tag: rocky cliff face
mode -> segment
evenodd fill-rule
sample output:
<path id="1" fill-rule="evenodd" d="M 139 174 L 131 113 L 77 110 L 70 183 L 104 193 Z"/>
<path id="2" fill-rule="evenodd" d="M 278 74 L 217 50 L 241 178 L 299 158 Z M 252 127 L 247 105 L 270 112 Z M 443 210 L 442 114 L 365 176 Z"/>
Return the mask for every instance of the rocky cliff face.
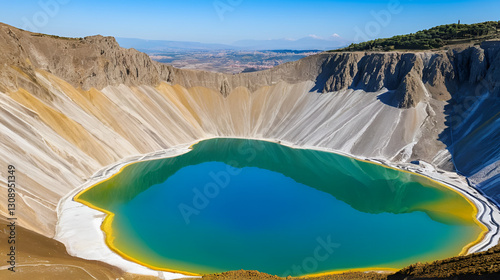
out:
<path id="1" fill-rule="evenodd" d="M 71 83 L 74 87 L 86 89 L 95 88 L 102 88 L 109 85 L 131 84 L 158 84 L 161 80 L 170 81 L 169 76 L 172 68 L 167 66 L 152 62 L 150 58 L 145 54 L 132 49 L 121 49 L 113 37 L 94 36 L 79 39 L 57 38 L 52 36 L 25 32 L 9 26 L 0 24 L 0 46 L 2 50 L 0 58 L 3 63 L 1 74 L 4 78 L 2 82 L 3 86 L 12 90 L 27 83 L 19 78 L 19 74 L 25 74 L 29 77 L 34 77 L 36 69 L 43 69 Z"/>
<path id="2" fill-rule="evenodd" d="M 433 99 L 448 100 L 463 84 L 480 86 L 498 95 L 500 90 L 497 57 L 499 47 L 497 43 L 489 42 L 460 51 L 404 53 L 397 52 L 379 53 L 326 53 L 308 57 L 299 61 L 285 64 L 266 71 L 233 75 L 192 70 L 182 70 L 152 61 L 147 55 L 132 49 L 122 49 L 113 37 L 94 36 L 82 38 L 62 38 L 22 31 L 0 23 L 0 46 L 3 51 L 0 58 L 4 63 L 1 73 L 3 77 L 1 85 L 11 90 L 26 85 L 22 79 L 18 80 L 20 72 L 32 77 L 37 69 L 42 69 L 63 79 L 76 88 L 87 90 L 91 88 L 101 89 L 111 85 L 157 85 L 162 81 L 178 84 L 188 87 L 201 86 L 217 91 L 226 96 L 235 88 L 242 86 L 254 91 L 260 87 L 272 85 L 280 81 L 291 83 L 310 81 L 316 81 L 315 90 L 322 92 L 339 91 L 345 89 L 362 89 L 368 92 L 375 92 L 384 88 L 395 91 L 393 105 L 402 108 L 415 107 L 429 93 Z"/>
<path id="3" fill-rule="evenodd" d="M 362 157 L 383 159 L 396 162 L 426 161 L 439 168 L 458 171 L 491 197 L 500 201 L 500 132 L 499 96 L 500 92 L 500 47 L 494 42 L 465 49 L 435 52 L 343 53 L 325 53 L 312 56 L 265 71 L 233 75 L 178 69 L 152 61 L 148 56 L 132 49 L 121 49 L 113 38 L 98 36 L 70 39 L 30 33 L 5 25 L 0 25 L 0 139 L 0 165 L 3 181 L 7 164 L 16 164 L 23 182 L 18 207 L 25 209 L 19 218 L 26 227 L 48 236 L 53 236 L 57 203 L 62 196 L 79 185 L 100 168 L 125 157 L 154 151 L 203 138 L 217 136 L 230 136 L 277 139 L 303 146 L 328 148 Z"/>

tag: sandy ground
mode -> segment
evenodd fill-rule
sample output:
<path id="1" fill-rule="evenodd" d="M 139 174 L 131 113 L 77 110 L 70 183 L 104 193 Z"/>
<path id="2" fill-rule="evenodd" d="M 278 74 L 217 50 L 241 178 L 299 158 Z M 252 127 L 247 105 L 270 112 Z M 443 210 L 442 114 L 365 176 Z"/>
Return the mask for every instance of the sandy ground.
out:
<path id="1" fill-rule="evenodd" d="M 99 211 L 90 208 L 80 203 L 73 201 L 73 197 L 80 191 L 89 187 L 100 181 L 110 177 L 126 165 L 133 162 L 176 156 L 189 151 L 190 144 L 186 144 L 164 151 L 152 153 L 136 157 L 131 157 L 101 170 L 96 173 L 85 184 L 74 190 L 64 197 L 60 202 L 58 206 L 58 214 L 59 218 L 56 227 L 56 234 L 55 239 L 64 243 L 69 253 L 72 255 L 91 260 L 99 260 L 120 268 L 130 273 L 153 276 L 163 279 L 176 279 L 189 276 L 180 274 L 153 270 L 125 259 L 114 252 L 106 245 L 104 234 L 100 227 L 106 215 Z"/>
<path id="2" fill-rule="evenodd" d="M 157 279 L 153 277 L 129 274 L 117 268 L 105 263 L 97 261 L 91 261 L 72 256 L 68 254 L 64 245 L 57 241 L 31 231 L 17 225 L 16 232 L 16 262 L 15 273 L 7 270 L 9 266 L 5 261 L 8 248 L 2 244 L 0 247 L 1 263 L 0 270 L 0 279 L 24 279 L 31 280 L 35 279 L 39 280 L 44 279 L 79 279 L 83 280 L 88 279 L 136 279 L 138 280 Z M 7 240 L 8 234 L 6 229 L 7 221 L 4 217 L 0 217 L 0 239 L 2 243 Z"/>
<path id="3" fill-rule="evenodd" d="M 18 175 L 20 187 L 18 194 L 19 221 L 26 228 L 50 238 L 55 235 L 58 202 L 76 186 L 80 186 L 97 170 L 131 156 L 160 150 L 206 137 L 231 136 L 282 139 L 305 146 L 323 147 L 371 159 L 381 158 L 393 162 L 405 162 L 420 159 L 448 170 L 452 169 L 451 161 L 483 169 L 474 179 L 477 184 L 498 174 L 497 161 L 498 147 L 496 123 L 488 114 L 473 114 L 474 110 L 498 113 L 495 101 L 482 103 L 476 94 L 488 87 L 496 95 L 499 91 L 498 46 L 451 54 L 446 52 L 398 53 L 378 53 L 322 54 L 279 66 L 268 71 L 236 75 L 180 70 L 151 62 L 147 55 L 119 48 L 114 39 L 94 36 L 79 40 L 33 34 L 0 23 L 0 57 L 4 62 L 0 67 L 0 177 L 0 200 L 6 199 L 5 169 L 8 164 L 15 163 L 19 168 Z M 415 87 L 425 89 L 425 97 L 408 91 L 408 97 L 425 98 L 413 108 L 403 109 L 394 107 L 393 100 L 400 85 L 409 85 L 400 79 L 410 74 Z M 83 237 L 87 231 L 99 235 L 98 226 L 102 220 L 102 213 L 89 211 L 86 215 L 68 218 L 88 220 L 87 229 L 67 222 L 74 230 L 60 230 L 61 238 Z M 477 203 L 483 221 L 490 221 L 491 234 L 485 238 L 484 246 L 473 250 L 483 250 L 498 240 L 497 209 L 481 198 Z M 437 179 L 447 181 L 473 196 L 481 197 L 468 187 L 464 180 L 452 173 L 441 173 L 425 166 L 404 165 L 400 168 L 414 169 Z M 449 147 L 441 137 L 447 124 L 457 116 L 465 126 Z M 462 92 L 449 92 L 446 85 L 450 82 L 468 86 L 472 80 L 478 84 L 463 93 L 464 99 L 458 98 Z M 101 251 L 91 252 L 95 247 L 84 247 L 90 243 L 68 244 L 69 251 L 98 255 Z M 497 180 L 479 186 L 496 199 L 499 192 Z M 458 105 L 449 111 L 446 101 L 453 96 Z M 423 73 L 429 73 L 434 85 L 423 84 Z M 454 67 L 458 58 L 464 62 L 462 67 Z M 79 215 L 86 211 L 76 208 L 72 214 Z M 134 68 L 137 75 L 122 75 Z M 6 215 L 5 208 L 0 205 L 0 214 Z M 67 204 L 68 209 L 79 206 Z M 475 124 L 466 121 L 470 116 Z"/>
<path id="4" fill-rule="evenodd" d="M 87 182 L 64 197 L 58 205 L 58 220 L 55 239 L 65 244 L 69 253 L 72 255 L 91 260 L 98 260 L 120 268 L 130 273 L 155 276 L 166 279 L 175 279 L 188 276 L 167 272 L 155 271 L 124 259 L 115 253 L 105 244 L 104 235 L 100 228 L 105 214 L 73 201 L 73 197 L 82 190 L 119 172 L 122 167 L 132 162 L 176 156 L 189 151 L 189 146 L 197 142 L 186 143 L 163 151 L 147 154 L 143 156 L 131 157 L 109 166 L 96 173 Z M 391 164 L 382 160 L 360 158 L 364 160 L 369 160 L 373 162 L 421 174 L 443 183 L 461 193 L 477 206 L 478 212 L 477 218 L 490 230 L 480 242 L 469 249 L 468 253 L 486 250 L 498 244 L 500 237 L 499 225 L 500 219 L 500 212 L 498 208 L 475 190 L 467 185 L 465 179 L 454 173 L 435 170 L 431 165 L 423 163 L 419 165 L 409 164 Z M 313 147 L 302 147 L 303 148 L 314 148 L 320 150 L 339 153 L 348 156 L 352 155 L 328 149 L 320 149 Z M 284 141 L 279 141 L 283 145 L 294 147 L 301 147 Z M 257 139 L 276 142 L 274 139 Z"/>

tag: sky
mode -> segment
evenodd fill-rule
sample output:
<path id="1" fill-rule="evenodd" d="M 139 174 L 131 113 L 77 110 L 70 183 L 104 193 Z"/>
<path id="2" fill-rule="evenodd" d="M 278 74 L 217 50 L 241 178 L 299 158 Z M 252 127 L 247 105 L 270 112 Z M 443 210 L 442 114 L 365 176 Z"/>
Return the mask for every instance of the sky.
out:
<path id="1" fill-rule="evenodd" d="M 98 34 L 109 36 L 158 40 L 187 41 L 230 44 L 238 40 L 297 39 L 309 36 L 328 38 L 335 33 L 349 41 L 362 41 L 409 33 L 443 24 L 456 23 L 459 19 L 463 23 L 473 23 L 491 20 L 500 21 L 500 1 L 496 0 L 377 0 L 369 1 L 365 0 L 341 1 L 311 0 L 307 1 L 285 0 L 150 0 L 137 1 L 123 0 L 25 0 L 21 1 L 1 1 L 0 6 L 0 22 L 31 31 L 70 37 L 81 37 Z"/>

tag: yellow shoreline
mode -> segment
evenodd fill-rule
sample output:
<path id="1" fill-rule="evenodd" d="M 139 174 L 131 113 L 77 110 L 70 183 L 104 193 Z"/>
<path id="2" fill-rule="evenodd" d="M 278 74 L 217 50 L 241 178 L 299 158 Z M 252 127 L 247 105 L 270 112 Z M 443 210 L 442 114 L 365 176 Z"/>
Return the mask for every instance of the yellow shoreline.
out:
<path id="1" fill-rule="evenodd" d="M 95 186 L 109 180 L 118 175 L 127 167 L 138 162 L 148 161 L 156 159 L 143 160 L 131 162 L 121 167 L 119 171 L 103 181 L 100 181 L 81 191 L 72 199 L 89 207 L 107 214 L 101 226 L 101 230 L 105 233 L 105 244 L 113 251 L 127 260 L 137 263 L 154 270 L 183 274 L 189 276 L 201 276 L 203 275 L 189 272 L 152 266 L 127 255 L 113 245 L 114 238 L 112 233 L 113 231 L 111 225 L 115 214 L 111 212 L 96 206 L 91 203 L 84 200 L 80 199 L 81 195 Z M 422 177 L 450 190 L 457 193 L 461 196 L 473 207 L 474 221 L 482 230 L 477 239 L 463 247 L 458 256 L 465 255 L 469 249 L 480 242 L 484 237 L 488 231 L 487 227 L 477 219 L 478 209 L 476 205 L 466 196 L 461 192 L 452 187 L 425 176 L 421 174 L 371 161 L 356 158 L 353 156 L 312 148 L 293 147 L 285 144 L 280 141 L 279 142 L 271 140 L 246 138 L 228 137 L 213 137 L 199 140 L 189 146 L 189 149 L 193 149 L 194 146 L 202 141 L 219 138 L 232 139 L 243 139 L 263 141 L 274 143 L 294 149 L 301 149 L 314 150 L 331 153 L 351 158 L 355 160 L 378 165 L 395 170 L 404 172 Z M 299 278 L 315 276 L 321 276 L 351 272 L 385 271 L 390 272 L 398 271 L 401 269 L 393 268 L 388 268 L 368 267 L 366 268 L 358 268 L 342 270 L 336 270 L 300 276 Z"/>
<path id="2" fill-rule="evenodd" d="M 119 171 L 108 178 L 102 181 L 98 182 L 83 190 L 73 197 L 74 200 L 96 210 L 103 212 L 107 214 L 101 225 L 101 229 L 105 235 L 105 242 L 108 247 L 113 251 L 124 258 L 130 261 L 137 263 L 154 270 L 183 274 L 189 276 L 202 276 L 199 274 L 193 273 L 185 271 L 163 268 L 153 266 L 138 260 L 124 253 L 113 245 L 113 240 L 114 240 L 112 227 L 111 226 L 115 214 L 107 210 L 94 205 L 91 203 L 84 200 L 80 199 L 80 196 L 97 185 L 109 180 L 118 175 L 127 167 L 131 165 L 142 161 L 135 161 L 122 166 Z"/>
<path id="3" fill-rule="evenodd" d="M 79 193 L 74 197 L 74 200 L 96 210 L 103 212 L 107 215 L 101 225 L 101 229 L 105 234 L 105 243 L 110 249 L 124 258 L 128 260 L 142 265 L 151 269 L 156 270 L 182 274 L 190 276 L 202 276 L 199 274 L 189 272 L 171 269 L 162 268 L 153 266 L 138 260 L 124 253 L 113 245 L 114 238 L 112 234 L 113 231 L 111 225 L 115 215 L 114 213 L 104 209 L 96 206 L 84 200 L 79 199 L 79 196 L 89 189 L 100 183 L 99 182 Z M 108 180 L 121 172 L 124 168 L 133 163 L 129 163 L 120 169 L 120 171 L 104 181 Z"/>
<path id="4" fill-rule="evenodd" d="M 389 273 L 399 271 L 400 269 L 393 268 L 377 267 L 370 267 L 366 268 L 357 268 L 345 270 L 336 270 L 318 273 L 306 275 L 298 277 L 299 278 L 317 277 L 330 275 L 339 274 L 350 272 L 370 272 L 372 271 L 377 272 L 381 272 L 381 271 Z"/>

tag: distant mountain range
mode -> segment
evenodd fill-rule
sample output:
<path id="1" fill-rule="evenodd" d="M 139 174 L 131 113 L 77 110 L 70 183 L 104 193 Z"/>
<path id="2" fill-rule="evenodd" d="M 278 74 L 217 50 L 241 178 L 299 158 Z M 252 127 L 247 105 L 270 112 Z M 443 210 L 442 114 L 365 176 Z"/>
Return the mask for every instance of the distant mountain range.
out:
<path id="1" fill-rule="evenodd" d="M 210 50 L 229 49 L 233 49 L 236 47 L 230 45 L 218 44 L 203 43 L 195 42 L 175 41 L 159 40 L 150 40 L 130 38 L 121 38 L 117 37 L 116 39 L 120 46 L 126 48 L 133 48 L 138 50 L 161 51 L 191 50 Z"/>
<path id="2" fill-rule="evenodd" d="M 327 38 L 324 38 L 313 35 L 308 36 L 297 40 L 289 39 L 258 40 L 243 40 L 235 42 L 233 45 L 239 47 L 248 49 L 263 50 L 289 49 L 298 50 L 310 50 L 314 49 L 321 50 L 329 50 L 345 46 L 351 43 L 336 34 L 335 34 Z"/>
<path id="3" fill-rule="evenodd" d="M 259 40 L 243 40 L 237 41 L 232 44 L 219 44 L 181 41 L 151 40 L 128 38 L 116 38 L 121 47 L 128 48 L 133 48 L 144 51 L 171 51 L 194 50 L 205 50 L 209 51 L 218 50 L 281 50 L 285 49 L 292 50 L 329 50 L 347 46 L 350 42 L 335 34 L 327 38 L 324 38 L 312 35 L 299 39 L 281 39 Z"/>

